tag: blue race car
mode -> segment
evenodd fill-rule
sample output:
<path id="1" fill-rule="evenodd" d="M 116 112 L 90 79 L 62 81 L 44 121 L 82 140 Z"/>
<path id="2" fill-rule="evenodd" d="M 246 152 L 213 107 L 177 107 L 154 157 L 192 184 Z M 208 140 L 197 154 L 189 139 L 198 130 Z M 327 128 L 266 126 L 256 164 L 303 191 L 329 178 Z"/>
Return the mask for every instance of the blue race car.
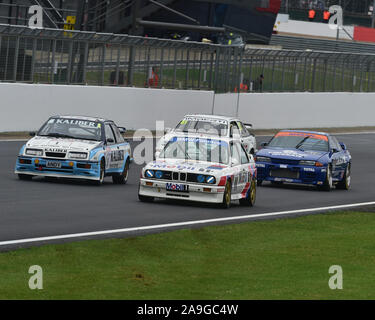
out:
<path id="1" fill-rule="evenodd" d="M 116 126 L 113 121 L 97 118 L 77 116 L 52 116 L 37 133 L 32 133 L 33 138 L 28 141 L 20 150 L 16 164 L 15 172 L 21 180 L 30 180 L 35 176 L 41 176 L 51 178 L 71 178 L 92 180 L 101 186 L 105 176 L 111 176 L 114 184 L 124 184 L 128 181 L 129 167 L 131 160 L 131 148 L 129 143 L 125 141 L 122 135 L 126 129 Z"/>
<path id="2" fill-rule="evenodd" d="M 278 133 L 267 143 L 262 144 L 262 149 L 257 152 L 255 157 L 258 174 L 258 185 L 261 185 L 263 181 L 269 181 L 274 184 L 282 184 L 283 182 L 292 183 L 315 185 L 320 189 L 330 191 L 336 184 L 336 188 L 349 190 L 351 181 L 351 156 L 344 143 L 339 143 L 336 138 L 326 133 L 307 131 L 287 130 L 283 130 Z"/>

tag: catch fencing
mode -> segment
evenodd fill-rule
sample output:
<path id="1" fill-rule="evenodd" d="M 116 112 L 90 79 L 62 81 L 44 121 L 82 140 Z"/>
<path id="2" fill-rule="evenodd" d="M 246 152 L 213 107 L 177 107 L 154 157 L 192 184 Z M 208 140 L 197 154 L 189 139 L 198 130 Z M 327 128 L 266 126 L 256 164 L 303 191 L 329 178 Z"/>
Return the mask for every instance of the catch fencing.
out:
<path id="1" fill-rule="evenodd" d="M 236 92 L 238 88 L 250 92 L 296 92 L 300 91 L 325 92 L 347 91 L 352 92 L 375 92 L 375 55 L 303 50 L 281 50 L 264 48 L 223 46 L 213 44 L 122 35 L 52 29 L 32 29 L 22 26 L 0 25 L 0 82 L 13 82 L 55 84 L 78 84 L 83 85 L 144 87 L 175 89 L 213 90 L 220 93 Z"/>

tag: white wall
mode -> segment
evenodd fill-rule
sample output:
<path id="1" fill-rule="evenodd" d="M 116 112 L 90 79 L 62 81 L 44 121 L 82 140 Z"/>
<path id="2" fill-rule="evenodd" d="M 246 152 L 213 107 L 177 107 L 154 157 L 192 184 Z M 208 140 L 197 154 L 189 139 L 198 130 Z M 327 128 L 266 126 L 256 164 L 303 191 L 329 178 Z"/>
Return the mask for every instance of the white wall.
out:
<path id="1" fill-rule="evenodd" d="M 155 130 L 155 120 L 164 120 L 167 127 L 173 127 L 186 113 L 201 113 L 212 114 L 213 93 L 206 91 L 168 90 L 106 87 L 11 84 L 0 83 L 0 132 L 9 131 L 37 130 L 49 116 L 69 114 L 100 116 L 114 120 L 117 124 L 132 129 L 146 128 Z M 240 93 L 239 116 L 243 121 L 252 123 L 256 129 L 279 128 L 301 128 L 375 126 L 375 93 Z M 216 94 L 214 114 L 231 115 L 236 115 L 237 102 L 238 94 Z"/>
<path id="2" fill-rule="evenodd" d="M 119 125 L 124 126 L 129 129 L 142 128 L 155 129 L 155 120 L 165 120 L 165 126 L 174 126 L 187 113 L 212 113 L 213 92 L 204 91 L 168 90 L 134 88 L 82 86 L 14 84 L 0 83 L 0 132 L 32 130 L 38 129 L 50 116 L 70 114 L 105 117 L 115 121 Z"/>
<path id="3" fill-rule="evenodd" d="M 375 126 L 375 93 L 248 93 L 240 94 L 239 112 L 239 116 L 242 120 L 253 124 L 255 129 L 284 128 L 312 128 L 335 127 L 346 127 Z M 238 94 L 223 94 L 215 96 L 215 114 L 236 115 L 236 111 Z"/>
<path id="4" fill-rule="evenodd" d="M 286 22 L 280 21 L 280 23 L 277 22 L 274 29 L 280 33 L 284 33 L 300 35 L 307 35 L 312 36 L 333 38 L 336 39 L 337 35 L 337 29 L 331 29 L 327 23 L 318 22 L 300 21 L 294 20 L 290 20 Z M 351 40 L 347 33 L 340 29 L 339 36 L 340 39 L 344 39 Z M 352 38 L 354 34 L 354 26 L 344 26 L 345 30 L 349 33 Z"/>

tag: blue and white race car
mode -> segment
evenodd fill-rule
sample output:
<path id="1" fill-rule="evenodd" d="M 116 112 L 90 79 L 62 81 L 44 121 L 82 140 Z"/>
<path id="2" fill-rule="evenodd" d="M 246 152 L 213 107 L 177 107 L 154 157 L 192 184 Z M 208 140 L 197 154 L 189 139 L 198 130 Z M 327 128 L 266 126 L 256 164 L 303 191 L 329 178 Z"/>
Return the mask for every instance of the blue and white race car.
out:
<path id="1" fill-rule="evenodd" d="M 117 127 L 113 121 L 97 118 L 77 116 L 53 116 L 46 122 L 36 134 L 32 133 L 33 138 L 28 141 L 21 149 L 16 163 L 15 172 L 21 180 L 29 180 L 36 176 L 63 178 L 75 178 L 92 180 L 101 186 L 105 176 L 111 176 L 114 184 L 125 184 L 128 178 L 129 168 L 131 161 L 131 147 L 124 139 L 122 135 L 127 129 Z"/>
<path id="2" fill-rule="evenodd" d="M 267 143 L 262 144 L 263 149 L 258 151 L 255 158 L 258 172 L 258 185 L 261 185 L 263 181 L 269 181 L 275 184 L 280 184 L 284 182 L 315 185 L 324 190 L 329 191 L 336 185 L 336 188 L 349 190 L 351 181 L 351 156 L 344 143 L 339 143 L 336 138 L 326 133 L 305 131 L 289 130 L 283 130 L 278 133 Z"/>

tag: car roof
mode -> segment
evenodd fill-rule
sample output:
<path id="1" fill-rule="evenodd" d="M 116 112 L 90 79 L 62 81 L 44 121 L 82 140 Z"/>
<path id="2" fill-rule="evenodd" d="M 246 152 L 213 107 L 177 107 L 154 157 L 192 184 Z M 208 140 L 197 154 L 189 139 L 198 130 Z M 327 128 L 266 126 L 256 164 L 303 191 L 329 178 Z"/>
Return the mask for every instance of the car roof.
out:
<path id="1" fill-rule="evenodd" d="M 312 134 L 316 134 L 320 135 L 329 136 L 329 134 L 324 132 L 315 131 L 299 130 L 280 130 L 280 132 L 292 132 L 301 133 Z"/>
<path id="2" fill-rule="evenodd" d="M 52 118 L 69 119 L 74 119 L 90 121 L 110 122 L 114 122 L 111 120 L 110 120 L 99 117 L 82 116 L 76 115 L 57 115 L 55 116 L 50 117 Z"/>
<path id="3" fill-rule="evenodd" d="M 230 121 L 241 121 L 237 118 L 236 118 L 228 116 L 219 115 L 201 114 L 188 114 L 184 116 L 185 118 L 188 117 L 205 118 L 215 119 L 220 120 L 225 120 L 229 122 Z"/>

